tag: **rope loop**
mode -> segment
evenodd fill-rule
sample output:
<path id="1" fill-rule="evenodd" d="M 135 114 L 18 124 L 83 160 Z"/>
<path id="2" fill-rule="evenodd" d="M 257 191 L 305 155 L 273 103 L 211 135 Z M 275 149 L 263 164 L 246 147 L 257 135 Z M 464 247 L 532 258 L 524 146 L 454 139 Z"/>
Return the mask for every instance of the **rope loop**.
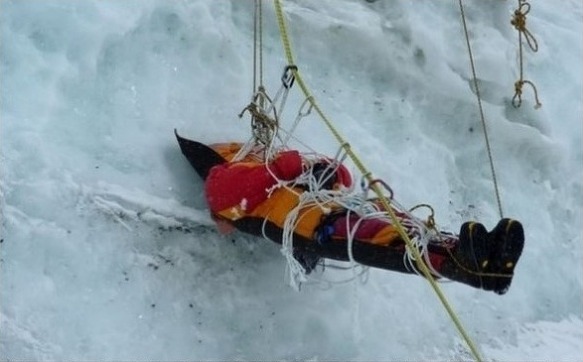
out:
<path id="1" fill-rule="evenodd" d="M 428 208 L 430 210 L 430 214 L 427 219 L 425 223 L 427 227 L 431 229 L 435 229 L 436 228 L 435 217 L 435 212 L 433 208 L 433 207 L 428 204 L 420 204 L 416 205 L 410 209 L 409 208 L 409 212 L 413 212 L 413 211 L 422 207 Z"/>
<path id="2" fill-rule="evenodd" d="M 524 84 L 530 85 L 533 90 L 536 103 L 534 107 L 535 109 L 539 109 L 542 105 L 539 100 L 538 96 L 538 92 L 534 83 L 528 80 L 517 80 L 514 85 L 515 89 L 515 93 L 512 99 L 512 104 L 515 108 L 519 108 L 522 103 L 522 92 L 523 94 L 522 88 Z"/>
<path id="3" fill-rule="evenodd" d="M 530 49 L 534 52 L 537 52 L 538 50 L 538 43 L 536 39 L 532 33 L 528 30 L 526 28 L 523 32 L 528 44 Z"/>
<path id="4" fill-rule="evenodd" d="M 305 117 L 312 113 L 311 112 L 313 108 L 313 98 L 310 94 L 310 96 L 305 98 L 304 102 L 301 105 L 298 112 L 298 116 L 301 117 Z M 307 110 L 304 110 L 306 107 L 307 106 Z"/>
<path id="5" fill-rule="evenodd" d="M 502 273 L 498 273 L 482 272 L 468 267 L 458 260 L 449 248 L 445 248 L 450 257 L 459 268 L 463 270 L 467 273 L 473 275 L 481 277 L 485 277 L 508 278 L 512 278 L 514 274 L 513 273 L 507 274 Z"/>
<path id="6" fill-rule="evenodd" d="M 526 15 L 530 12 L 531 6 L 529 3 L 523 0 L 520 0 L 518 8 L 515 11 L 510 23 L 518 30 L 520 34 L 524 34 L 528 45 L 533 52 L 538 52 L 538 43 L 536 39 L 532 33 L 526 28 Z"/>

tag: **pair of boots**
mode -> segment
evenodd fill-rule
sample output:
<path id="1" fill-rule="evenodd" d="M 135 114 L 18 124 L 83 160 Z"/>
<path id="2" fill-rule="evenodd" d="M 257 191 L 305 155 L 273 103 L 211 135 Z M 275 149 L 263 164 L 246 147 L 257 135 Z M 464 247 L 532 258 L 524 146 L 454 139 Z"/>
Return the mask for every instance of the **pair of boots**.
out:
<path id="1" fill-rule="evenodd" d="M 467 222 L 462 225 L 459 235 L 459 243 L 453 248 L 447 251 L 449 255 L 440 267 L 439 273 L 450 279 L 478 288 L 494 292 L 501 295 L 507 292 L 511 283 L 514 269 L 524 247 L 524 231 L 522 225 L 518 221 L 506 218 L 501 220 L 492 231 L 488 232 L 482 224 L 475 222 Z"/>

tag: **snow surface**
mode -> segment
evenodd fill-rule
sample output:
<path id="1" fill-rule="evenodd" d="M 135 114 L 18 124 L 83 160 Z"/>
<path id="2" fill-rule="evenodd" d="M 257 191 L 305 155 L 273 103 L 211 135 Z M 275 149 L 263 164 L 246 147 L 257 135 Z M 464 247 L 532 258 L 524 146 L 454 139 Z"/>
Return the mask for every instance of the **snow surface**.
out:
<path id="1" fill-rule="evenodd" d="M 371 269 L 367 283 L 307 284 L 297 293 L 285 283 L 285 261 L 275 244 L 238 233 L 224 237 L 216 231 L 202 196 L 202 184 L 180 152 L 172 131 L 176 127 L 183 136 L 207 142 L 248 139 L 248 122 L 236 118 L 252 94 L 252 2 L 214 0 L 42 1 L 0 1 L 1 138 L 0 351 L 1 360 L 230 360 L 234 359 L 305 360 L 470 360 L 470 355 L 430 287 L 423 278 Z M 533 2 L 527 25 L 539 42 L 539 53 L 526 52 L 525 77 L 536 83 L 544 107 L 535 111 L 531 89 L 525 88 L 523 107 L 515 110 L 510 103 L 518 73 L 516 31 L 508 24 L 516 1 L 466 1 L 466 12 L 505 214 L 524 222 L 527 242 L 510 291 L 504 297 L 451 282 L 441 285 L 486 360 L 583 360 L 582 185 L 583 180 L 582 119 L 582 3 L 574 0 Z M 466 219 L 478 219 L 491 229 L 498 215 L 457 2 L 297 0 L 284 2 L 297 63 L 320 104 L 370 169 L 390 183 L 402 205 L 432 204 L 440 226 L 456 231 Z M 265 85 L 274 93 L 285 63 L 271 3 L 265 2 Z M 339 147 L 316 116 L 302 121 L 296 136 L 322 153 L 334 154 Z M 302 99 L 294 87 L 284 118 L 289 126 Z M 339 279 L 351 276 L 351 272 L 328 270 L 320 278 Z"/>

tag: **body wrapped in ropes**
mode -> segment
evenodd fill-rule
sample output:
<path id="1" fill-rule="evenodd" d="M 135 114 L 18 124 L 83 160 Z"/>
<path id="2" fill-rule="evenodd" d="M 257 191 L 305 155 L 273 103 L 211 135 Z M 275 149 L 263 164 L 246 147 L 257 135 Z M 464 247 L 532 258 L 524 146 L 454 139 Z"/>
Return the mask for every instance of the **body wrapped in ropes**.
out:
<path id="1" fill-rule="evenodd" d="M 367 213 L 382 214 L 382 206 L 374 200 L 361 200 L 369 207 L 363 208 L 353 202 L 348 208 L 342 196 L 352 183 L 351 175 L 343 165 L 326 158 L 317 159 L 305 157 L 295 150 L 279 152 L 269 163 L 251 155 L 235 162 L 231 162 L 243 145 L 239 143 L 225 143 L 208 146 L 177 136 L 183 153 L 205 182 L 205 195 L 213 217 L 222 231 L 234 228 L 247 233 L 268 238 L 280 244 L 291 238 L 294 257 L 309 274 L 321 258 L 344 261 L 353 260 L 364 265 L 406 273 L 417 273 L 404 242 L 387 217 L 369 217 Z M 481 223 L 467 222 L 462 225 L 459 235 L 435 230 L 425 234 L 423 222 L 404 212 L 394 209 L 410 238 L 417 241 L 422 249 L 425 261 L 435 277 L 444 277 L 476 287 L 502 294 L 508 290 L 516 263 L 522 251 L 524 236 L 521 224 L 516 220 L 504 219 L 489 233 Z M 337 197 L 320 198 L 313 193 L 320 192 Z M 289 218 L 292 213 L 294 217 L 291 224 Z"/>

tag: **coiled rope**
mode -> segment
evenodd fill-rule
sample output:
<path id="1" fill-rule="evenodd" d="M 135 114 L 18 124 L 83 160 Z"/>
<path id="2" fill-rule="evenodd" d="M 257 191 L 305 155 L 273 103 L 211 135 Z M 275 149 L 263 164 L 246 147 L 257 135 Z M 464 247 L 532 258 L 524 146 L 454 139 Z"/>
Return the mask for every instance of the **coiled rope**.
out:
<path id="1" fill-rule="evenodd" d="M 405 231 L 395 214 L 388 199 L 384 195 L 378 183 L 375 183 L 371 173 L 364 165 L 352 150 L 349 143 L 345 141 L 329 119 L 324 113 L 312 95 L 296 66 L 293 70 L 294 75 L 302 91 L 322 120 L 361 173 L 368 182 L 372 190 L 378 197 L 384 209 L 389 216 L 398 233 L 405 242 L 407 246 L 408 253 L 412 254 L 417 266 L 428 281 L 446 310 L 460 334 L 468 346 L 471 352 L 477 361 L 482 361 L 475 345 L 465 330 L 459 318 L 451 306 L 444 294 L 431 274 L 419 251 L 415 246 Z M 274 4 L 283 47 L 289 65 L 295 65 L 294 59 L 280 0 L 274 0 Z"/>

